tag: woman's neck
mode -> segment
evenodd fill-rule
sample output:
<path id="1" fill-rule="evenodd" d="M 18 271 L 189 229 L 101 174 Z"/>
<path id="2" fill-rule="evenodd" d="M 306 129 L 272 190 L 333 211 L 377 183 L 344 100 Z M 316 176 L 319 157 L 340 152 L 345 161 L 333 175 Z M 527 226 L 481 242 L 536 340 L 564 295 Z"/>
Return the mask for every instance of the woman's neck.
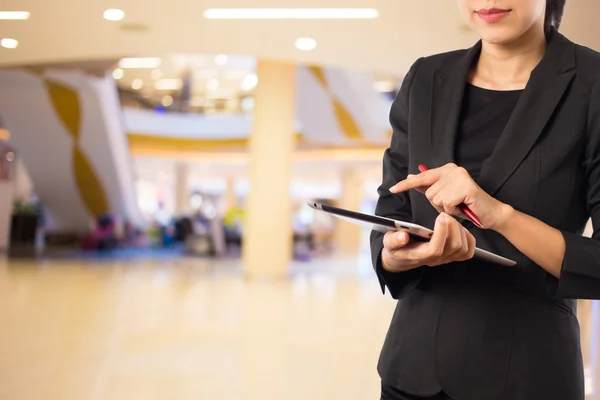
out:
<path id="1" fill-rule="evenodd" d="M 525 88 L 531 73 L 541 60 L 546 50 L 546 39 L 543 31 L 533 28 L 518 39 L 508 44 L 494 44 L 483 41 L 480 57 L 472 69 L 469 80 L 473 85 L 496 90 L 517 90 Z"/>

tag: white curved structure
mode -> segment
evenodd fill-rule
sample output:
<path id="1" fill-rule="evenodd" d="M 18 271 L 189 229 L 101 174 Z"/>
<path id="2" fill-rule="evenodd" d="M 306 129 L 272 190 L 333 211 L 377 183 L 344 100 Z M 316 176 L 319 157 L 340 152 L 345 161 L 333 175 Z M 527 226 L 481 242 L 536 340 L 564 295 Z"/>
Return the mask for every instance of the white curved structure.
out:
<path id="1" fill-rule="evenodd" d="M 108 76 L 97 77 L 80 71 L 12 69 L 0 71 L 0 85 L 3 94 L 0 98 L 0 117 L 11 134 L 10 140 L 18 150 L 29 171 L 36 191 L 48 212 L 50 229 L 86 232 L 95 217 L 105 213 L 112 213 L 135 224 L 144 224 L 137 205 L 133 182 L 133 176 L 120 105 L 114 81 Z"/>

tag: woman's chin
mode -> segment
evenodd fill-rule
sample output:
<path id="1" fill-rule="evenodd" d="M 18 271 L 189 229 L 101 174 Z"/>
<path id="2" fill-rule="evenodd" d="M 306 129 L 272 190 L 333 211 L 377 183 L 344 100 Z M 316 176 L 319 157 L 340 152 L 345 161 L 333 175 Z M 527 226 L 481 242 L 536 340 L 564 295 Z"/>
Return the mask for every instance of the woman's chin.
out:
<path id="1" fill-rule="evenodd" d="M 507 45 L 515 41 L 521 36 L 514 30 L 507 27 L 497 28 L 493 28 L 487 29 L 478 33 L 484 42 L 495 45 Z"/>

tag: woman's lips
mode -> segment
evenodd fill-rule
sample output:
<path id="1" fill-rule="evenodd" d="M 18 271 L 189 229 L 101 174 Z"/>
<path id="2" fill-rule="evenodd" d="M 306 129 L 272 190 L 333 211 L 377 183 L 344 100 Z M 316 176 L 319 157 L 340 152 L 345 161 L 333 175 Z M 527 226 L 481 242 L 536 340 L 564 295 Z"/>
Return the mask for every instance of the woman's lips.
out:
<path id="1" fill-rule="evenodd" d="M 476 12 L 479 17 L 483 20 L 489 23 L 494 23 L 499 21 L 506 17 L 510 12 L 510 10 L 494 9 L 483 9 Z"/>

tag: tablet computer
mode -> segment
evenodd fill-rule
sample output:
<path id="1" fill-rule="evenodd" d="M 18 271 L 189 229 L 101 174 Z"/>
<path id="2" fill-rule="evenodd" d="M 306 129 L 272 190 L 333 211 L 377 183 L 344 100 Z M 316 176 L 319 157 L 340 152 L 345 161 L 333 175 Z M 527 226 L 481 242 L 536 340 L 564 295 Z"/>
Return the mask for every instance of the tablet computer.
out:
<path id="1" fill-rule="evenodd" d="M 427 241 L 434 235 L 432 230 L 422 226 L 404 221 L 400 221 L 384 217 L 362 213 L 315 202 L 309 202 L 308 204 L 311 208 L 328 213 L 336 217 L 379 232 L 385 233 L 389 231 L 400 231 L 407 232 L 413 240 Z M 517 262 L 476 247 L 474 257 L 505 266 L 514 266 Z"/>

